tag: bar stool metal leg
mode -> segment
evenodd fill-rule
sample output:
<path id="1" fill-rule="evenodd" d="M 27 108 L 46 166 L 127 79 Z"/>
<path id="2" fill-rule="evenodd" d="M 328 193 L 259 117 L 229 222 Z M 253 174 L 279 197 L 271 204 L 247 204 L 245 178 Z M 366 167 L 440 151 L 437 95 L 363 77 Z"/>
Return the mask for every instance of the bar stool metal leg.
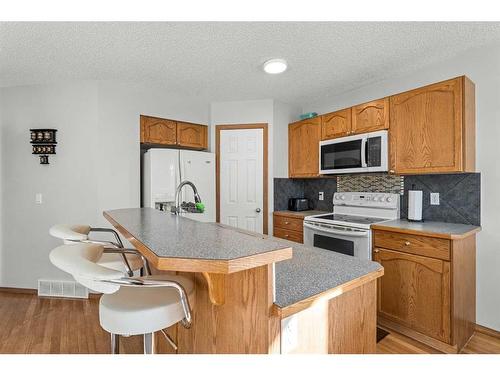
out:
<path id="1" fill-rule="evenodd" d="M 143 335 L 144 343 L 144 354 L 154 354 L 154 350 L 155 350 L 154 346 L 154 342 L 155 336 L 154 338 L 154 333 L 148 333 Z"/>
<path id="2" fill-rule="evenodd" d="M 111 333 L 111 353 L 114 354 L 119 354 L 119 335 Z"/>

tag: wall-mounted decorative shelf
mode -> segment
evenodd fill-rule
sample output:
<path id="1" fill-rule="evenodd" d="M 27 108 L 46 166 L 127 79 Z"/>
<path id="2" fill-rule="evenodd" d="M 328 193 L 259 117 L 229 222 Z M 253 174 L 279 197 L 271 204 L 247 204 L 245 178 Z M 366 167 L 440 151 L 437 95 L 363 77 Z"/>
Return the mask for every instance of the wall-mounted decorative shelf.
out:
<path id="1" fill-rule="evenodd" d="M 40 160 L 40 164 L 49 164 L 48 156 L 56 154 L 56 135 L 57 129 L 30 129 L 31 137 L 32 150 L 32 154 L 39 155 Z"/>

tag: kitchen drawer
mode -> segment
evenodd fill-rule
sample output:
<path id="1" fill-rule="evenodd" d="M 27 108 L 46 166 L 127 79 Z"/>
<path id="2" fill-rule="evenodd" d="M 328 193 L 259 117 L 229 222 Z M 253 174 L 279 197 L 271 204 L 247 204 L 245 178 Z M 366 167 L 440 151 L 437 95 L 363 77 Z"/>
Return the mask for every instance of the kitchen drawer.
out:
<path id="1" fill-rule="evenodd" d="M 445 260 L 450 260 L 450 251 L 451 245 L 449 240 L 445 239 L 421 236 L 401 233 L 388 232 L 376 230 L 373 235 L 374 240 L 373 241 L 374 247 L 378 247 L 402 252 L 412 254 L 435 258 Z"/>
<path id="2" fill-rule="evenodd" d="M 279 228 L 275 226 L 273 236 L 281 238 L 300 243 L 303 243 L 303 232 L 301 231 L 286 230 L 286 229 Z"/>
<path id="3" fill-rule="evenodd" d="M 303 219 L 299 218 L 294 218 L 285 216 L 275 215 L 274 216 L 274 227 L 290 230 L 298 231 L 302 232 L 303 230 Z"/>

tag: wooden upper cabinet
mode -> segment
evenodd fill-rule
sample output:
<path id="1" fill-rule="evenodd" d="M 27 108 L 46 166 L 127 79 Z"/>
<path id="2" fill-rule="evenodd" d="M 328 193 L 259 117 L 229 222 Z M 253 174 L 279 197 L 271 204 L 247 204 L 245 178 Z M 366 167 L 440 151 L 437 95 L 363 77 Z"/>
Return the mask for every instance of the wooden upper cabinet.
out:
<path id="1" fill-rule="evenodd" d="M 208 126 L 190 123 L 148 116 L 140 115 L 140 142 L 145 144 L 171 146 L 202 150 L 208 148 Z"/>
<path id="2" fill-rule="evenodd" d="M 457 78 L 434 84 L 396 95 L 390 97 L 390 154 L 391 172 L 403 174 L 417 174 L 474 171 L 475 167 L 475 110 L 474 85 L 467 77 L 463 76 Z"/>
<path id="3" fill-rule="evenodd" d="M 451 343 L 451 329 L 450 262 L 394 251 L 376 248 L 374 252 L 374 260 L 380 263 L 384 268 L 384 276 L 378 279 L 378 314 L 384 318 L 389 319 L 423 334 L 446 343 Z"/>
<path id="4" fill-rule="evenodd" d="M 352 133 L 354 134 L 370 132 L 387 129 L 389 128 L 389 98 L 383 98 L 352 107 Z"/>
<path id="5" fill-rule="evenodd" d="M 321 118 L 321 139 L 324 140 L 345 136 L 351 133 L 351 108 L 350 108 L 322 115 Z"/>
<path id="6" fill-rule="evenodd" d="M 176 145 L 177 141 L 177 137 L 176 122 L 170 120 L 159 118 L 140 115 L 140 122 L 141 130 L 140 139 L 141 143 L 146 143 L 166 145 Z"/>
<path id="7" fill-rule="evenodd" d="M 303 120 L 295 123 L 289 124 L 288 136 L 289 140 L 289 177 L 315 177 L 319 175 L 319 144 L 321 137 L 321 117 L 315 117 L 315 118 Z"/>
<path id="8" fill-rule="evenodd" d="M 207 126 L 189 123 L 181 122 L 177 122 L 177 144 L 180 146 L 198 149 L 206 149 L 208 145 Z"/>

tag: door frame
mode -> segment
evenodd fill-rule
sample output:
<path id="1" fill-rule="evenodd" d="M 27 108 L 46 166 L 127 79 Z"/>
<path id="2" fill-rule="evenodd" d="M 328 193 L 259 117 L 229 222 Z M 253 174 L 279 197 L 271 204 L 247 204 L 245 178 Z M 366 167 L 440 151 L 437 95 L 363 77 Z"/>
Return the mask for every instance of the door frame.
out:
<path id="1" fill-rule="evenodd" d="M 268 183 L 269 185 L 268 176 L 268 123 L 257 123 L 255 124 L 234 124 L 216 125 L 216 222 L 220 223 L 220 132 L 223 130 L 238 130 L 259 129 L 263 129 L 263 209 L 263 234 L 268 235 Z"/>

